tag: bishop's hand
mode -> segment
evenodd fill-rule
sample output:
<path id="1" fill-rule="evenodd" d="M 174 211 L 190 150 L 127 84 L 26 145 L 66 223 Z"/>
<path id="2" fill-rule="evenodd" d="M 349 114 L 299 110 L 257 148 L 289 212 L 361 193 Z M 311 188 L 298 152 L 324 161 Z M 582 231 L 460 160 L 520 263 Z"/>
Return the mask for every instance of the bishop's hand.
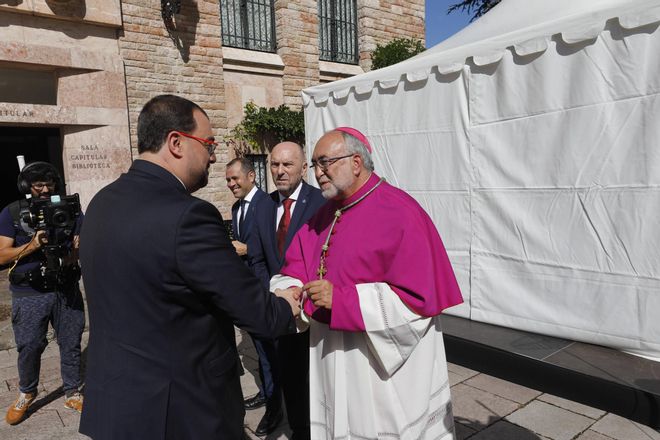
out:
<path id="1" fill-rule="evenodd" d="M 322 308 L 321 307 L 331 310 L 332 306 L 333 286 L 331 282 L 326 279 L 315 280 L 308 283 L 303 286 L 301 290 L 305 291 L 308 297 L 316 307 Z"/>

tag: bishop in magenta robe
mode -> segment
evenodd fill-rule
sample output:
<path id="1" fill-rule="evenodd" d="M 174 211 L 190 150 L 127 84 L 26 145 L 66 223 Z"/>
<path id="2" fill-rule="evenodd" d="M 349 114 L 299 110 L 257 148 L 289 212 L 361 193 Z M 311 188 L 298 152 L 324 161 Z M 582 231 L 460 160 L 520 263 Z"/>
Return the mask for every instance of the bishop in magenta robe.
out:
<path id="1" fill-rule="evenodd" d="M 310 327 L 310 406 L 312 439 L 454 439 L 453 420 L 445 353 L 438 315 L 445 309 L 463 301 L 447 254 L 433 222 L 419 204 L 405 192 L 388 184 L 374 172 L 369 143 L 362 133 L 350 128 L 340 128 L 327 133 L 317 142 L 312 162 L 321 189 L 329 202 L 297 233 L 286 254 L 286 261 L 280 273 L 271 280 L 271 290 L 293 286 L 303 286 L 303 321 L 299 327 Z"/>

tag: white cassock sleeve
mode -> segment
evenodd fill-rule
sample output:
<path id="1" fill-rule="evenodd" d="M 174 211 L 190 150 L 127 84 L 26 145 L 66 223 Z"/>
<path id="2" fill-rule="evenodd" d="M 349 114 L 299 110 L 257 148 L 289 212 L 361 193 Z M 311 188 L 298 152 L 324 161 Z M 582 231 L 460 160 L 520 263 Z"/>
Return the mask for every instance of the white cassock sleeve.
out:
<path id="1" fill-rule="evenodd" d="M 426 333 L 433 322 L 431 318 L 421 316 L 410 310 L 395 292 L 385 283 L 356 284 L 359 299 L 360 307 L 367 335 L 368 345 L 374 357 L 386 373 L 391 376 L 404 364 L 419 342 Z"/>
<path id="2" fill-rule="evenodd" d="M 292 277 L 285 275 L 276 274 L 272 277 L 270 281 L 270 291 L 273 292 L 277 289 L 286 289 L 293 286 L 302 287 L 303 285 L 302 281 Z"/>
<path id="3" fill-rule="evenodd" d="M 380 433 L 390 433 L 386 437 L 404 440 L 454 440 L 453 417 L 451 409 L 450 392 L 442 335 L 437 317 L 425 318 L 411 311 L 386 283 L 356 284 L 365 331 L 355 332 L 331 330 L 327 324 L 315 321 L 310 321 L 310 370 L 309 374 L 311 438 L 362 438 L 369 439 L 384 438 Z M 299 280 L 287 276 L 277 275 L 271 279 L 271 290 L 303 285 Z"/>
<path id="4" fill-rule="evenodd" d="M 302 281 L 292 277 L 285 275 L 276 274 L 272 277 L 270 281 L 270 291 L 273 292 L 277 289 L 286 289 L 293 286 L 302 287 L 303 285 Z M 300 316 L 296 318 L 296 324 L 297 332 L 301 333 L 305 331 L 309 328 L 309 318 L 302 309 Z M 304 295 L 301 301 L 301 308 L 302 306 L 302 302 L 304 299 Z"/>

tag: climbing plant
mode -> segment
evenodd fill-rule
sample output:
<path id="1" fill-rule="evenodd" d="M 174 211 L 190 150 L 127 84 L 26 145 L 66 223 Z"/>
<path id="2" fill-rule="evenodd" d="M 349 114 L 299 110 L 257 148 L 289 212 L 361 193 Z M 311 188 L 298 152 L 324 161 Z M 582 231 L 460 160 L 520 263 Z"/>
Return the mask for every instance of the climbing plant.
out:
<path id="1" fill-rule="evenodd" d="M 400 38 L 396 38 L 383 45 L 378 44 L 372 55 L 372 70 L 381 68 L 392 65 L 405 60 L 425 50 L 424 46 L 419 40 Z"/>
<path id="2" fill-rule="evenodd" d="M 234 150 L 237 156 L 243 156 L 252 152 L 264 152 L 270 149 L 277 143 L 284 141 L 291 141 L 304 145 L 305 132 L 304 127 L 304 115 L 302 110 L 293 110 L 284 105 L 270 108 L 258 106 L 252 102 L 248 102 L 244 108 L 244 117 L 241 123 L 231 130 L 227 137 L 227 142 Z"/>

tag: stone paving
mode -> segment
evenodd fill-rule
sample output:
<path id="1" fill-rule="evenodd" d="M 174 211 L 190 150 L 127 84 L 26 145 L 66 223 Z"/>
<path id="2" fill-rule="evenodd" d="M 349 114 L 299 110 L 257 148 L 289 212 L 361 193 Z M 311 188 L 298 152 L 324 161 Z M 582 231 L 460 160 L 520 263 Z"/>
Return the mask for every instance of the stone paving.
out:
<path id="1" fill-rule="evenodd" d="M 454 364 L 449 364 L 449 371 L 458 439 L 491 440 L 525 440 L 540 439 L 563 440 L 639 440 L 660 439 L 660 434 L 648 427 L 600 410 L 569 401 L 509 382 Z M 57 344 L 51 341 L 43 357 L 39 398 L 31 409 L 29 417 L 19 425 L 12 427 L 0 421 L 0 439 L 87 439 L 77 432 L 79 415 L 63 406 L 63 397 L 59 375 L 59 356 Z M 16 351 L 11 349 L 0 351 L 0 408 L 3 412 L 17 395 Z M 257 392 L 256 381 L 256 354 L 250 340 L 237 331 L 239 351 L 247 373 L 241 378 L 244 394 L 250 396 Z M 259 439 L 253 433 L 263 413 L 263 408 L 246 413 L 246 435 L 252 439 Z M 290 437 L 288 428 L 284 422 L 278 431 L 268 436 L 268 440 L 285 440 Z M 88 339 L 85 333 L 84 345 Z"/>
<path id="2" fill-rule="evenodd" d="M 455 364 L 449 364 L 449 374 L 458 439 L 489 440 L 660 440 L 660 433 L 646 426 L 603 411 L 496 378 Z M 13 348 L 13 339 L 9 317 L 1 317 L 0 323 L 0 440 L 87 439 L 78 432 L 79 414 L 64 407 L 59 370 L 59 353 L 57 343 L 51 340 L 42 358 L 42 367 L 38 399 L 31 408 L 28 418 L 16 426 L 9 426 L 4 421 L 5 410 L 17 396 L 17 385 L 16 352 Z M 244 395 L 251 396 L 257 392 L 257 356 L 250 339 L 237 330 L 236 334 L 239 352 L 247 373 L 241 379 Z M 261 409 L 246 412 L 246 436 L 251 439 L 260 439 L 253 434 L 265 409 Z M 284 422 L 277 431 L 268 436 L 267 440 L 288 440 L 290 431 Z M 0 304 L 7 303 L 6 295 L 0 285 Z M 88 336 L 86 332 L 82 341 L 85 347 Z"/>

